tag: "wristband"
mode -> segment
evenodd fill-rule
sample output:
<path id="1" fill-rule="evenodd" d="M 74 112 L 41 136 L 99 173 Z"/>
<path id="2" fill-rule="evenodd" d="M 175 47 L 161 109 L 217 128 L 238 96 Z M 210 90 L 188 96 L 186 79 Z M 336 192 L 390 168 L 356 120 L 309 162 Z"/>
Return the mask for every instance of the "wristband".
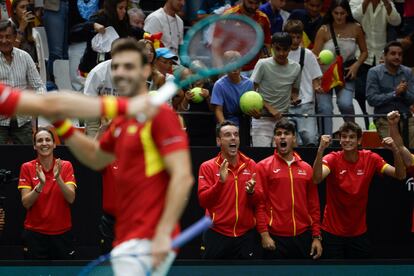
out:
<path id="1" fill-rule="evenodd" d="M 67 139 L 73 135 L 76 129 L 73 127 L 71 121 L 68 119 L 64 120 L 55 121 L 53 124 L 55 128 L 56 132 L 58 136 L 64 139 Z"/>
<path id="2" fill-rule="evenodd" d="M 126 114 L 128 101 L 124 98 L 112 96 L 103 96 L 101 99 L 101 112 L 102 116 L 106 117 L 111 119 L 117 116 L 121 116 Z"/>

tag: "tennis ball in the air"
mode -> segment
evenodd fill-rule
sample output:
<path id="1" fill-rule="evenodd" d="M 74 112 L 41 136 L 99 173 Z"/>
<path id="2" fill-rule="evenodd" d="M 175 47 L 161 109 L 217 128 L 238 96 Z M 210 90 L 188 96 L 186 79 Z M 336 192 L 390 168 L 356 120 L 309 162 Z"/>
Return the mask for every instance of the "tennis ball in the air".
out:
<path id="1" fill-rule="evenodd" d="M 263 107 L 263 99 L 261 95 L 258 92 L 254 91 L 248 91 L 243 94 L 240 99 L 240 107 L 243 113 L 248 113 L 254 110 L 261 111 Z"/>
<path id="2" fill-rule="evenodd" d="M 320 51 L 319 57 L 322 64 L 328 65 L 332 63 L 334 59 L 334 57 L 333 53 L 329 50 L 325 50 L 327 49 Z"/>
<path id="3" fill-rule="evenodd" d="M 194 94 L 192 100 L 195 103 L 199 103 L 203 101 L 204 99 L 202 95 L 201 96 L 202 90 L 202 88 L 198 87 L 194 87 L 196 88 L 191 89 L 191 92 Z"/>

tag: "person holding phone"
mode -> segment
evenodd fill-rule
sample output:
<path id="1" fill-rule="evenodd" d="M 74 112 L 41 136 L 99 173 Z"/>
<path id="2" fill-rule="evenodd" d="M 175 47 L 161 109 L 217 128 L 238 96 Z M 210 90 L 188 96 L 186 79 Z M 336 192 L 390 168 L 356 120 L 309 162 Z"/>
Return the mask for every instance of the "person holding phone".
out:
<path id="1" fill-rule="evenodd" d="M 35 42 L 33 38 L 32 31 L 34 24 L 35 19 L 34 6 L 29 0 L 14 0 L 12 4 L 12 12 L 11 21 L 16 25 L 17 31 L 16 38 L 13 44 L 14 47 L 19 48 L 29 53 L 35 63 L 39 62 L 38 61 L 36 50 Z"/>

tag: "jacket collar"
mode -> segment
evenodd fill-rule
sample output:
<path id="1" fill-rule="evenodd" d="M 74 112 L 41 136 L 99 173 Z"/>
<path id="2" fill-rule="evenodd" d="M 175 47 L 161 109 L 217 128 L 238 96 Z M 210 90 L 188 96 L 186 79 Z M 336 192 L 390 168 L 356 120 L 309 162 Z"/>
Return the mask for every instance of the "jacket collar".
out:
<path id="1" fill-rule="evenodd" d="M 238 152 L 238 162 L 235 167 L 229 165 L 229 167 L 238 168 L 239 168 L 244 164 L 248 163 L 250 160 L 251 159 L 239 151 Z M 219 168 L 224 160 L 223 155 L 222 157 L 221 151 L 216 158 L 215 161 L 215 163 Z"/>
<path id="2" fill-rule="evenodd" d="M 277 159 L 280 163 L 281 162 L 287 163 L 285 159 L 283 159 L 278 153 L 276 149 L 274 152 L 274 156 L 276 160 Z M 300 155 L 295 151 L 293 153 L 294 160 L 293 163 L 300 161 L 302 161 L 302 159 Z"/>

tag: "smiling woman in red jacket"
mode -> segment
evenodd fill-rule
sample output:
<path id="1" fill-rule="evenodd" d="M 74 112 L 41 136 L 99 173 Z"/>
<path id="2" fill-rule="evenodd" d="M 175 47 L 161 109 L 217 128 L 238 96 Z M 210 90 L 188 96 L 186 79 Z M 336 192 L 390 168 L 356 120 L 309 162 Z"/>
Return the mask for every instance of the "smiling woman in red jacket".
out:
<path id="1" fill-rule="evenodd" d="M 276 123 L 274 134 L 274 140 L 276 147 L 275 153 L 257 164 L 258 181 L 262 185 L 266 208 L 266 216 L 259 215 L 259 220 L 265 220 L 269 232 L 262 233 L 262 245 L 265 249 L 264 257 L 268 259 L 279 258 L 311 258 L 316 259 L 320 257 L 322 252 L 320 229 L 320 207 L 317 187 L 312 180 L 313 171 L 311 166 L 303 160 L 293 149 L 296 142 L 295 129 L 294 125 L 283 119 Z"/>
<path id="2" fill-rule="evenodd" d="M 34 135 L 34 148 L 37 153 L 37 158 L 22 165 L 20 173 L 18 188 L 21 192 L 22 202 L 27 211 L 23 234 L 25 257 L 31 259 L 70 259 L 74 257 L 74 253 L 73 240 L 70 231 L 72 227 L 70 205 L 75 201 L 75 193 L 76 183 L 72 166 L 70 162 L 54 158 L 54 152 L 56 145 L 53 134 L 49 129 L 43 128 L 39 128 Z"/>
<path id="3" fill-rule="evenodd" d="M 259 238 L 255 230 L 256 222 L 256 215 L 263 206 L 260 185 L 255 181 L 256 164 L 252 159 L 239 152 L 239 129 L 233 122 L 225 121 L 217 127 L 216 138 L 221 150 L 218 156 L 203 163 L 200 167 L 198 181 L 198 194 L 201 207 L 205 208 L 207 214 L 213 219 L 213 227 L 206 231 L 203 237 L 205 248 L 202 258 L 211 259 L 257 259 L 261 253 Z M 266 227 L 257 227 L 259 232 L 266 231 Z"/>

